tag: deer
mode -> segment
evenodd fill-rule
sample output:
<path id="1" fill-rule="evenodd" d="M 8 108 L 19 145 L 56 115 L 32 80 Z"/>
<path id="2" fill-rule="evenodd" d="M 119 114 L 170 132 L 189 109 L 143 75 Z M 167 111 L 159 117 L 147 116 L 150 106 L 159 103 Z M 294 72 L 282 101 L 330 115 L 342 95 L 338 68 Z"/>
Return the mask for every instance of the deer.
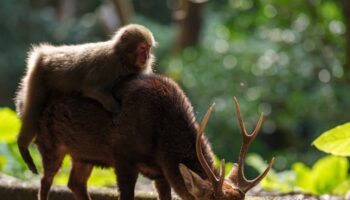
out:
<path id="1" fill-rule="evenodd" d="M 116 115 L 106 112 L 98 102 L 75 93 L 69 94 L 52 93 L 40 117 L 38 134 L 34 141 L 42 158 L 43 174 L 38 195 L 38 200 L 47 200 L 54 177 L 59 170 L 65 155 L 70 155 L 72 163 L 68 186 L 76 200 L 91 200 L 87 190 L 87 182 L 94 166 L 115 168 L 120 200 L 133 200 L 136 181 L 139 173 L 152 179 L 160 200 L 172 200 L 171 187 L 182 200 L 239 200 L 244 199 L 247 192 L 261 181 L 268 173 L 274 162 L 274 157 L 266 169 L 259 176 L 252 180 L 248 180 L 244 174 L 244 165 L 246 154 L 250 145 L 259 132 L 263 121 L 263 113 L 261 113 L 260 118 L 253 132 L 249 134 L 247 133 L 236 96 L 234 102 L 243 140 L 239 156 L 238 163 L 233 166 L 229 175 L 225 177 L 225 160 L 221 160 L 221 165 L 218 170 L 214 165 L 214 156 L 211 146 L 204 133 L 206 125 L 212 112 L 214 105 L 210 106 L 199 126 L 196 121 L 191 103 L 180 87 L 171 79 L 161 75 L 153 74 L 134 76 L 124 81 L 113 91 L 121 103 L 121 111 Z"/>

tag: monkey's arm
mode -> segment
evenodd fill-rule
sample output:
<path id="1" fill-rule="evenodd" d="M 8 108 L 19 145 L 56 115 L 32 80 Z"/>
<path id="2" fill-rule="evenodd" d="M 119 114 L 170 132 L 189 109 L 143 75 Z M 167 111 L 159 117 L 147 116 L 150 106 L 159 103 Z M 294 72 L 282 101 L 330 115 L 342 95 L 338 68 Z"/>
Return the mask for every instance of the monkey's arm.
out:
<path id="1" fill-rule="evenodd" d="M 96 100 L 101 103 L 105 110 L 115 113 L 119 111 L 120 110 L 120 106 L 114 98 L 112 94 L 108 89 L 97 87 L 91 87 L 83 89 L 83 95 L 85 96 L 93 99 Z"/>

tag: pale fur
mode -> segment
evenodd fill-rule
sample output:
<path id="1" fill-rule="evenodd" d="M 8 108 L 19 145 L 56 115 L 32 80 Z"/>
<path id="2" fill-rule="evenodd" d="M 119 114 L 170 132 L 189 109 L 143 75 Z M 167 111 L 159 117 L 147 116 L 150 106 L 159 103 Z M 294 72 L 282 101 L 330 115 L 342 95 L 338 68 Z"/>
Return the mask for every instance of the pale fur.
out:
<path id="1" fill-rule="evenodd" d="M 38 120 L 48 97 L 51 91 L 55 91 L 66 93 L 75 91 L 80 93 L 101 103 L 106 110 L 113 112 L 117 111 L 118 105 L 110 90 L 122 79 L 132 74 L 148 73 L 152 73 L 152 65 L 155 58 L 150 54 L 145 64 L 141 66 L 136 64 L 136 48 L 141 42 L 145 43 L 150 47 L 154 47 L 156 43 L 152 34 L 146 27 L 139 25 L 133 24 L 121 28 L 110 40 L 101 42 L 73 45 L 54 46 L 46 43 L 34 46 L 28 55 L 27 66 L 26 73 L 20 84 L 18 94 L 16 98 L 17 110 L 22 121 L 22 125 L 18 139 L 18 145 L 23 158 L 33 172 L 37 173 L 33 162 L 29 155 L 28 146 L 35 137 L 38 127 Z"/>

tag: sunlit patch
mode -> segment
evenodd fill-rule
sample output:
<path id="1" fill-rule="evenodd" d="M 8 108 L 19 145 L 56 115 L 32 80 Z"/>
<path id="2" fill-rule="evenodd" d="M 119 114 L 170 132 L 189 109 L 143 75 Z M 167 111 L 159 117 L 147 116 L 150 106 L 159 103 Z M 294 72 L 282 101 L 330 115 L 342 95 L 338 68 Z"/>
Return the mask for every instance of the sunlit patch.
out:
<path id="1" fill-rule="evenodd" d="M 292 26 L 294 30 L 298 31 L 299 32 L 305 31 L 308 27 L 310 23 L 310 19 L 309 18 L 306 14 L 302 13 L 300 14 L 299 14 L 297 18 L 294 22 Z"/>
<path id="2" fill-rule="evenodd" d="M 328 27 L 331 32 L 335 34 L 343 34 L 347 31 L 346 30 L 344 23 L 340 21 L 336 20 L 332 20 L 329 24 L 329 26 Z"/>
<path id="3" fill-rule="evenodd" d="M 327 69 L 323 69 L 318 73 L 318 77 L 320 81 L 324 83 L 328 83 L 330 81 L 331 77 L 331 75 Z"/>
<path id="4" fill-rule="evenodd" d="M 215 41 L 214 46 L 215 51 L 219 53 L 224 53 L 228 51 L 229 47 L 229 45 L 227 41 L 223 39 L 219 39 Z"/>
<path id="5" fill-rule="evenodd" d="M 265 116 L 269 115 L 271 113 L 272 109 L 271 104 L 269 103 L 260 103 L 259 106 L 259 111 L 264 113 Z"/>
<path id="6" fill-rule="evenodd" d="M 339 63 L 337 62 L 333 64 L 332 67 L 332 73 L 334 77 L 339 78 L 343 77 L 344 73 L 343 69 Z"/>
<path id="7" fill-rule="evenodd" d="M 225 56 L 223 60 L 223 64 L 224 68 L 228 69 L 229 70 L 230 70 L 236 67 L 236 66 L 238 62 L 235 56 L 231 55 L 226 55 L 228 56 Z"/>
<path id="8" fill-rule="evenodd" d="M 266 120 L 263 125 L 262 127 L 263 133 L 267 134 L 271 134 L 275 132 L 276 130 L 276 123 L 272 120 Z"/>
<path id="9" fill-rule="evenodd" d="M 277 15 L 277 11 L 275 7 L 273 5 L 269 4 L 267 4 L 264 8 L 264 15 L 269 18 L 272 18 L 276 16 Z"/>
<path id="10" fill-rule="evenodd" d="M 230 0 L 229 3 L 229 5 L 233 8 L 235 8 L 245 10 L 249 9 L 255 4 L 250 0 Z"/>
<path id="11" fill-rule="evenodd" d="M 257 100 L 260 96 L 259 90 L 255 87 L 251 87 L 253 88 L 248 88 L 246 91 L 245 95 L 248 100 L 251 101 Z"/>
<path id="12" fill-rule="evenodd" d="M 296 36 L 292 30 L 286 29 L 288 30 L 283 30 L 281 36 L 282 40 L 288 43 L 294 43 L 296 40 Z"/>

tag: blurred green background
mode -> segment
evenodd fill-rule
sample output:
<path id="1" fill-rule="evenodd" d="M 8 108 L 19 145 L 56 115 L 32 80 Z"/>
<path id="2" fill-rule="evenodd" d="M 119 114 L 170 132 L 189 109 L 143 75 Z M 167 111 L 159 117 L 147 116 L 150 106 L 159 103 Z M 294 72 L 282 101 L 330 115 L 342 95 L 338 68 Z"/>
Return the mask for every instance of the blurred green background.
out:
<path id="1" fill-rule="evenodd" d="M 324 155 L 310 145 L 319 134 L 339 124 L 349 121 L 350 99 L 349 85 L 350 81 L 350 35 L 348 30 L 350 25 L 350 3 L 346 0 L 214 0 L 206 2 L 199 0 L 136 0 L 132 1 L 120 0 L 0 0 L 0 107 L 14 108 L 13 98 L 20 78 L 24 73 L 26 62 L 26 54 L 33 44 L 48 42 L 55 44 L 74 44 L 107 40 L 119 26 L 128 23 L 140 23 L 150 28 L 159 44 L 155 52 L 157 59 L 155 66 L 156 72 L 171 77 L 179 83 L 191 100 L 198 120 L 200 120 L 211 103 L 216 101 L 216 106 L 207 128 L 207 134 L 217 156 L 230 161 L 237 161 L 241 139 L 233 105 L 233 95 L 238 97 L 247 127 L 250 131 L 257 121 L 260 112 L 264 112 L 266 118 L 260 134 L 250 150 L 269 160 L 275 154 L 277 158 L 274 168 L 278 171 L 288 169 L 293 162 L 300 161 L 309 165 Z M 3 125 L 0 129 L 0 169 L 8 174 L 27 179 L 32 177 L 19 157 L 15 143 L 17 122 L 0 121 Z M 7 114 L 13 116 L 8 109 L 0 117 Z M 34 152 L 38 164 L 41 159 Z"/>

